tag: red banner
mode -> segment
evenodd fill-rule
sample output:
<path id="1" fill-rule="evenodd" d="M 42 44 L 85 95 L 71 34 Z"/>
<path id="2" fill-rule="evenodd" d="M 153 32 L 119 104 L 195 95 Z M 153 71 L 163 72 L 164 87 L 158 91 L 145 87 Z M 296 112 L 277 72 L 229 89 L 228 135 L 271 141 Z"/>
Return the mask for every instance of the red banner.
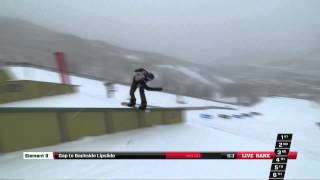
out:
<path id="1" fill-rule="evenodd" d="M 68 76 L 66 67 L 65 62 L 64 53 L 60 52 L 55 52 L 54 54 L 56 62 L 59 72 L 61 83 L 66 84 L 70 84 L 70 81 L 69 76 Z"/>

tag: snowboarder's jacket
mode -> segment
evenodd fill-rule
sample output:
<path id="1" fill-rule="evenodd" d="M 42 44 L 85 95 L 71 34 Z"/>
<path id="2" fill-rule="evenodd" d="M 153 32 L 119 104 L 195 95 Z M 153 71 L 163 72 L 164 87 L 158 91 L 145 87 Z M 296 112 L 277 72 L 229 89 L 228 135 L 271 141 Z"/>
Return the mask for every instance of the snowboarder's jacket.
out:
<path id="1" fill-rule="evenodd" d="M 149 87 L 146 83 L 154 79 L 154 75 L 151 73 L 142 68 L 135 70 L 135 74 L 133 78 L 130 90 L 130 94 L 131 98 L 130 101 L 129 106 L 135 106 L 136 102 L 136 99 L 134 93 L 139 86 L 140 95 L 141 99 L 141 104 L 140 109 L 145 109 L 147 105 L 147 102 L 145 96 L 144 89 L 151 91 L 162 91 L 162 88 L 158 87 Z"/>
<path id="2" fill-rule="evenodd" d="M 156 87 L 151 87 L 147 86 L 146 82 L 151 81 L 154 79 L 154 75 L 151 73 L 142 68 L 135 70 L 135 74 L 132 82 L 133 84 L 137 84 L 139 86 L 137 87 L 142 87 L 147 90 L 152 91 L 162 91 L 162 88 Z"/>

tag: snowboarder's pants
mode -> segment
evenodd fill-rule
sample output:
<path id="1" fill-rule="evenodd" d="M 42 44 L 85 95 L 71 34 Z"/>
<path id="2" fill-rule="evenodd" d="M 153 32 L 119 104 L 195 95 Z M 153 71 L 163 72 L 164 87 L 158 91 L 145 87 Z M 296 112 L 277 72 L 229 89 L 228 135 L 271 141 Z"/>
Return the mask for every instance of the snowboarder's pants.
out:
<path id="1" fill-rule="evenodd" d="M 136 103 L 136 99 L 134 94 L 137 88 L 138 88 L 138 84 L 134 83 L 131 85 L 130 92 L 130 98 L 131 96 L 130 103 L 131 105 L 135 105 Z M 147 105 L 147 103 L 145 95 L 144 89 L 143 87 L 139 87 L 140 96 L 141 100 L 141 107 L 146 107 Z"/>

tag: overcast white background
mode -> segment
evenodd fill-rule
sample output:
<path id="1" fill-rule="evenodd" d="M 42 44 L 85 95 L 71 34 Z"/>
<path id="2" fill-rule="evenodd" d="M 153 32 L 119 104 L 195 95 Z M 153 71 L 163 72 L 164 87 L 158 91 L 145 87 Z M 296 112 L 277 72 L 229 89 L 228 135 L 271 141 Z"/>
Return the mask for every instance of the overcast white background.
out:
<path id="1" fill-rule="evenodd" d="M 55 31 L 66 32 L 85 38 L 105 41 L 117 45 L 134 49 L 157 52 L 196 62 L 206 63 L 219 61 L 235 63 L 258 62 L 288 59 L 306 56 L 310 53 L 320 50 L 320 10 L 320 0 L 270 0 L 266 1 L 254 0 L 230 0 L 226 1 L 206 0 L 75 0 L 63 1 L 59 0 L 0 0 L 0 15 L 24 19 L 46 27 Z"/>

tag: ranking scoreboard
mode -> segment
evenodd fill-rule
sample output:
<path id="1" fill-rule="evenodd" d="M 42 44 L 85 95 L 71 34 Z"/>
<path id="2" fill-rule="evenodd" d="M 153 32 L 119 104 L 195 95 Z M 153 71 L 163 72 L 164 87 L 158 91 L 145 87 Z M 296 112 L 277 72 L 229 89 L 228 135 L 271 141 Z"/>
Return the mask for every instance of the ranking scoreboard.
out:
<path id="1" fill-rule="evenodd" d="M 292 134 L 278 134 L 276 143 L 274 151 L 249 151 L 227 152 L 23 152 L 23 158 L 26 159 L 69 160 L 211 160 L 256 160 L 270 160 L 272 161 L 270 173 L 269 178 L 271 180 L 279 180 L 284 179 L 286 169 L 288 160 L 293 160 L 297 159 L 297 155 L 298 153 L 294 151 L 290 151 L 291 142 L 292 138 Z"/>
<path id="2" fill-rule="evenodd" d="M 271 169 L 269 177 L 269 180 L 280 180 L 284 179 L 286 169 L 288 160 L 290 155 L 290 148 L 292 140 L 292 134 L 278 134 L 274 152 L 276 156 L 275 157 L 272 161 Z"/>

